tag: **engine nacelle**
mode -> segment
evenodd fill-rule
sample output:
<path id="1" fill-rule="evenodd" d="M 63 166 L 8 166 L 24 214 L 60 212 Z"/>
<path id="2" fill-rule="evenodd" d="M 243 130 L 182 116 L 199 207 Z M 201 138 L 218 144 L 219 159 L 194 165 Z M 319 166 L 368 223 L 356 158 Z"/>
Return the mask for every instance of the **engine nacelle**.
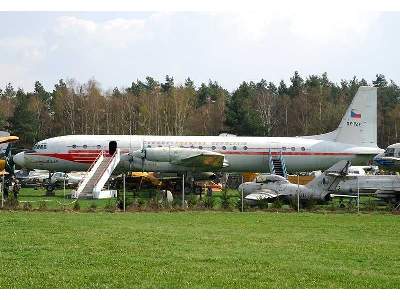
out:
<path id="1" fill-rule="evenodd" d="M 143 150 L 139 150 L 133 153 L 133 156 L 140 158 L 144 158 L 149 161 L 162 162 L 172 162 L 181 160 L 198 155 L 203 154 L 221 155 L 220 153 L 204 150 L 191 148 L 169 147 L 158 147 L 156 148 L 147 148 Z"/>

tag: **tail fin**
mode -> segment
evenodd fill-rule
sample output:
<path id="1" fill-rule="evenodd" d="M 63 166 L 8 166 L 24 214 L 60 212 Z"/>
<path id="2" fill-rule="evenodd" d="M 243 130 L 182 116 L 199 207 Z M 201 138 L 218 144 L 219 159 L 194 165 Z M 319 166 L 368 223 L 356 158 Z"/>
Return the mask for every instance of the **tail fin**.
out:
<path id="1" fill-rule="evenodd" d="M 335 141 L 343 143 L 369 147 L 377 147 L 377 87 L 360 86 L 350 105 L 342 119 L 340 124 L 336 131 L 337 132 Z"/>
<path id="2" fill-rule="evenodd" d="M 330 188 L 333 182 L 335 182 L 338 177 L 340 177 L 344 176 L 348 174 L 349 167 L 351 166 L 351 162 L 346 160 L 341 160 L 333 165 L 319 176 L 315 177 L 313 180 L 305 185 L 309 188 L 319 188 L 325 190 L 326 188 L 326 190 Z"/>
<path id="3" fill-rule="evenodd" d="M 358 90 L 340 123 L 338 128 L 335 131 L 320 135 L 304 137 L 309 138 L 327 140 L 360 146 L 369 147 L 377 147 L 377 87 L 361 86 Z"/>

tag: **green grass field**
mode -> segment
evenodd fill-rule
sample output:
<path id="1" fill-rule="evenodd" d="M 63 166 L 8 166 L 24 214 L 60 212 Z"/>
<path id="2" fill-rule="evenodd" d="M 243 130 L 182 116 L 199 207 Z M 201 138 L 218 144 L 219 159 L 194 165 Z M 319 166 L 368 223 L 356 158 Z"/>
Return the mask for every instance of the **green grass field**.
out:
<path id="1" fill-rule="evenodd" d="M 0 211 L 0 288 L 7 288 L 398 288 L 400 280 L 399 232 L 400 216 L 388 214 L 346 214 L 239 212 L 109 213 L 37 212 L 16 212 Z"/>

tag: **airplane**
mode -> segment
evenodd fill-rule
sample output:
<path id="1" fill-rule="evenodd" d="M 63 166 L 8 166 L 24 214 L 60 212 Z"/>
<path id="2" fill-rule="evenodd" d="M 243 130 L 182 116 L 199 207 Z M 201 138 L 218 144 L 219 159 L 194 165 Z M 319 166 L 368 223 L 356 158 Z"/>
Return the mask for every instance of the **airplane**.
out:
<path id="1" fill-rule="evenodd" d="M 319 200 L 328 201 L 333 190 L 336 186 L 335 183 L 335 179 L 340 176 L 344 176 L 348 170 L 347 161 L 339 161 L 323 173 L 304 185 L 289 182 L 287 179 L 281 176 L 273 174 L 260 174 L 251 182 L 246 182 L 238 186 L 238 190 L 244 194 L 244 198 L 249 205 L 256 205 L 261 200 L 269 200 L 274 201 L 281 198 L 284 202 L 288 202 L 291 200 L 297 200 L 298 197 L 300 201 Z"/>
<path id="2" fill-rule="evenodd" d="M 335 164 L 319 176 L 315 178 L 310 182 L 304 185 L 298 185 L 290 182 L 283 177 L 276 175 L 260 175 L 252 182 L 247 182 L 240 185 L 238 191 L 243 191 L 246 200 L 250 205 L 255 205 L 261 200 L 271 199 L 272 201 L 279 198 L 287 201 L 294 200 L 299 196 L 300 201 L 304 201 L 315 200 L 324 202 L 329 201 L 331 197 L 337 196 L 342 197 L 357 197 L 357 195 L 371 195 L 377 198 L 398 203 L 400 199 L 400 176 L 392 175 L 362 175 L 358 174 L 354 175 L 348 173 L 352 162 L 343 160 Z"/>
<path id="3" fill-rule="evenodd" d="M 13 172 L 13 169 L 14 165 L 12 160 L 11 151 L 11 144 L 19 140 L 20 139 L 16 136 L 12 136 L 8 134 L 10 133 L 4 132 L 0 132 L 0 175 L 6 175 Z"/>
<path id="4" fill-rule="evenodd" d="M 373 158 L 373 163 L 376 165 L 381 169 L 387 171 L 395 172 L 399 172 L 400 170 L 400 143 L 396 143 L 391 145 L 390 145 L 385 149 L 384 153 L 379 154 Z"/>
<path id="5" fill-rule="evenodd" d="M 58 172 L 52 173 L 49 178 L 49 172 L 46 170 L 19 170 L 15 172 L 16 178 L 25 186 L 30 185 L 45 184 L 49 183 L 53 185 L 63 185 L 65 179 L 66 186 L 74 186 L 79 184 L 83 178 L 85 174 L 75 172 L 71 173 Z"/>
<path id="6" fill-rule="evenodd" d="M 278 157 L 284 161 L 287 172 L 308 171 L 319 169 L 326 169 L 337 161 L 345 159 L 350 160 L 356 164 L 366 164 L 376 155 L 384 151 L 377 146 L 377 91 L 375 87 L 361 86 L 357 92 L 336 130 L 325 134 L 311 136 L 293 137 L 240 137 L 228 135 L 220 136 L 162 136 L 140 135 L 73 135 L 54 137 L 41 141 L 34 145 L 33 149 L 19 153 L 14 156 L 15 163 L 21 167 L 32 169 L 45 169 L 53 172 L 58 171 L 87 171 L 90 165 L 95 162 L 101 152 L 107 156 L 112 156 L 118 149 L 121 153 L 120 160 L 114 173 L 135 171 L 195 173 L 204 172 L 270 172 L 271 168 L 270 162 L 272 157 Z"/>

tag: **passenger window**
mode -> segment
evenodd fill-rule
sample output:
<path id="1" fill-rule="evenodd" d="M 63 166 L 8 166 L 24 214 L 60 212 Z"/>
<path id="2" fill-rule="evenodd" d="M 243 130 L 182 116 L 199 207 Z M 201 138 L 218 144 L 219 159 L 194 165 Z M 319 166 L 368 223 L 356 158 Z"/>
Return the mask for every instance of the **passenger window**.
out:
<path id="1" fill-rule="evenodd" d="M 212 146 L 212 150 L 215 150 L 217 148 L 214 146 Z"/>
<path id="2" fill-rule="evenodd" d="M 74 145 L 72 145 L 72 148 L 75 149 L 77 147 L 74 143 Z"/>
<path id="3" fill-rule="evenodd" d="M 304 151 L 305 151 L 305 147 L 301 147 L 301 150 Z"/>
<path id="4" fill-rule="evenodd" d="M 87 147 L 87 145 L 83 145 L 83 148 L 86 149 Z"/>
<path id="5" fill-rule="evenodd" d="M 288 149 L 286 147 L 282 147 L 282 151 L 286 151 Z"/>
<path id="6" fill-rule="evenodd" d="M 226 150 L 226 146 L 222 146 L 222 149 L 225 150 Z"/>
<path id="7" fill-rule="evenodd" d="M 295 151 L 295 147 L 291 147 L 291 151 Z"/>
<path id="8" fill-rule="evenodd" d="M 199 149 L 203 149 L 203 148 L 200 144 Z"/>
<path id="9" fill-rule="evenodd" d="M 248 150 L 248 147 L 246 146 L 243 147 L 244 150 Z"/>
<path id="10" fill-rule="evenodd" d="M 97 145 L 97 149 L 100 149 L 101 147 L 101 145 Z"/>
<path id="11" fill-rule="evenodd" d="M 237 147 L 235 146 L 233 146 L 233 150 L 237 150 Z"/>

